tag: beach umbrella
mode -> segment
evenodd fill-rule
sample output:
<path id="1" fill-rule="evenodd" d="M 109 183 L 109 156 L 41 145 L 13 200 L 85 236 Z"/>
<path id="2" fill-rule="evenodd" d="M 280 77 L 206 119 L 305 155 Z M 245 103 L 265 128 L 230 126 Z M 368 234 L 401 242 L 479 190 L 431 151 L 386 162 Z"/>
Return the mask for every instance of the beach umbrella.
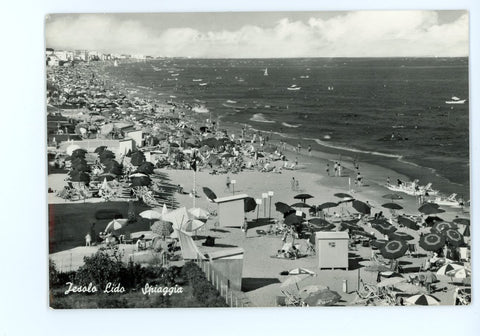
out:
<path id="1" fill-rule="evenodd" d="M 295 285 L 297 289 L 298 290 L 299 290 L 298 283 L 302 281 L 310 276 L 309 274 L 297 274 L 299 275 L 294 275 L 287 278 L 280 286 L 282 288 L 286 288 Z"/>
<path id="2" fill-rule="evenodd" d="M 142 218 L 149 219 L 157 219 L 161 218 L 161 213 L 158 212 L 153 210 L 145 210 L 139 214 Z"/>
<path id="3" fill-rule="evenodd" d="M 215 193 L 210 189 L 206 187 L 203 187 L 202 189 L 204 193 L 209 200 L 214 201 L 217 197 Z"/>
<path id="4" fill-rule="evenodd" d="M 97 147 L 94 151 L 94 153 L 100 154 L 101 153 L 109 147 L 106 146 L 101 146 Z"/>
<path id="5" fill-rule="evenodd" d="M 151 229 L 152 232 L 157 234 L 161 236 L 169 236 L 173 232 L 173 228 L 172 223 L 166 221 L 160 220 L 152 224 Z"/>
<path id="6" fill-rule="evenodd" d="M 340 204 L 336 202 L 327 202 L 325 203 L 324 203 L 318 206 L 317 207 L 318 210 L 322 210 L 330 208 L 336 207 Z"/>
<path id="7" fill-rule="evenodd" d="M 145 177 L 136 177 L 132 178 L 131 183 L 132 187 L 148 186 L 151 184 L 151 179 L 147 176 Z"/>
<path id="8" fill-rule="evenodd" d="M 388 241 L 383 239 L 375 239 L 370 242 L 370 245 L 375 247 L 379 249 L 383 247 L 387 244 Z"/>
<path id="9" fill-rule="evenodd" d="M 312 208 L 312 206 L 305 203 L 299 202 L 297 203 L 291 204 L 290 207 L 295 208 Z"/>
<path id="10" fill-rule="evenodd" d="M 327 223 L 329 224 L 310 224 L 314 227 L 310 230 L 313 232 L 322 231 L 329 231 L 335 228 L 336 226 L 333 224 Z"/>
<path id="11" fill-rule="evenodd" d="M 363 214 L 367 214 L 367 215 L 371 213 L 371 209 L 370 206 L 363 202 L 358 200 L 354 200 L 352 203 L 352 207 L 359 212 Z"/>
<path id="12" fill-rule="evenodd" d="M 425 294 L 417 294 L 419 295 L 414 295 L 406 299 L 405 302 L 410 305 L 419 305 L 426 306 L 439 305 L 439 301 L 433 297 L 429 295 Z"/>
<path id="13" fill-rule="evenodd" d="M 420 247 L 424 249 L 426 251 L 436 251 L 444 246 L 445 242 L 445 238 L 441 235 L 437 233 L 429 233 L 420 237 L 419 242 Z"/>
<path id="14" fill-rule="evenodd" d="M 391 202 L 393 203 L 388 203 L 382 204 L 382 207 L 393 210 L 400 210 L 404 208 L 398 204 Z"/>
<path id="15" fill-rule="evenodd" d="M 333 195 L 339 198 L 345 199 L 346 198 L 354 198 L 350 195 L 345 193 L 336 193 Z"/>
<path id="16" fill-rule="evenodd" d="M 389 259 L 396 259 L 401 257 L 405 254 L 408 249 L 408 246 L 406 242 L 402 240 L 392 240 L 388 242 L 387 242 L 384 247 L 380 248 L 380 251 L 383 257 Z"/>
<path id="17" fill-rule="evenodd" d="M 419 206 L 418 211 L 422 213 L 427 215 L 441 213 L 445 212 L 445 210 L 439 208 L 439 205 L 434 203 L 425 203 L 427 204 L 423 204 L 420 208 Z"/>
<path id="18" fill-rule="evenodd" d="M 470 224 L 470 219 L 464 218 L 455 218 L 453 221 L 453 223 L 469 226 Z"/>
<path id="19" fill-rule="evenodd" d="M 325 290 L 310 294 L 307 298 L 303 299 L 303 301 L 306 305 L 311 306 L 330 306 L 336 304 L 339 300 L 340 302 L 341 297 L 338 293 L 329 289 L 325 289 Z"/>
<path id="20" fill-rule="evenodd" d="M 397 231 L 392 233 L 391 233 L 388 235 L 390 239 L 395 240 L 402 240 L 406 241 L 414 239 L 414 237 L 404 232 L 401 232 Z"/>
<path id="21" fill-rule="evenodd" d="M 257 204 L 254 198 L 250 197 L 248 197 L 244 199 L 244 210 L 245 212 L 249 212 L 255 210 L 257 206 Z"/>
<path id="22" fill-rule="evenodd" d="M 309 194 L 305 194 L 305 193 L 303 194 L 299 194 L 295 196 L 294 195 L 294 199 L 298 199 L 303 201 L 304 202 L 307 200 L 305 199 L 309 199 L 313 198 L 313 196 Z"/>
<path id="23" fill-rule="evenodd" d="M 403 197 L 397 194 L 386 194 L 388 195 L 384 195 L 381 197 L 388 199 L 393 200 L 391 201 L 395 200 L 399 200 L 403 199 Z"/>
<path id="24" fill-rule="evenodd" d="M 198 219 L 204 219 L 204 220 L 209 218 L 209 212 L 203 209 L 199 208 L 190 208 L 188 211 L 191 215 Z"/>
<path id="25" fill-rule="evenodd" d="M 464 237 L 470 237 L 471 235 L 470 230 L 470 226 L 467 226 L 464 231 L 463 234 Z"/>
<path id="26" fill-rule="evenodd" d="M 463 279 L 467 278 L 471 276 L 471 271 L 464 267 L 459 269 L 448 271 L 447 274 L 449 276 L 452 278 Z"/>
<path id="27" fill-rule="evenodd" d="M 188 221 L 184 224 L 181 229 L 187 232 L 192 232 L 197 230 L 204 226 L 206 223 L 206 222 L 198 220 L 199 219 L 193 219 Z"/>
<path id="28" fill-rule="evenodd" d="M 448 273 L 453 271 L 457 271 L 463 268 L 464 268 L 464 266 L 459 264 L 453 263 L 449 263 L 439 268 L 436 273 L 438 275 L 443 275 L 448 276 Z"/>
<path id="29" fill-rule="evenodd" d="M 385 223 L 378 223 L 372 224 L 372 228 L 376 229 L 376 230 L 385 235 L 386 234 L 392 233 L 396 231 L 397 229 L 393 226 L 387 222 L 383 222 Z"/>
<path id="30" fill-rule="evenodd" d="M 311 275 L 315 275 L 315 272 L 309 270 L 304 268 L 294 268 L 288 272 L 290 276 L 291 275 L 306 274 Z"/>
<path id="31" fill-rule="evenodd" d="M 128 221 L 128 219 L 115 219 L 108 223 L 104 231 L 107 232 L 109 232 L 119 230 L 125 226 L 123 225 L 126 225 Z"/>
<path id="32" fill-rule="evenodd" d="M 443 233 L 445 230 L 452 229 L 456 229 L 457 227 L 456 225 L 446 222 L 439 222 L 435 224 L 434 224 L 431 229 L 431 232 Z"/>
<path id="33" fill-rule="evenodd" d="M 330 221 L 329 223 L 327 220 L 320 218 L 311 218 L 307 221 L 311 224 L 316 225 L 330 225 Z"/>
<path id="34" fill-rule="evenodd" d="M 275 206 L 276 211 L 281 212 L 283 214 L 284 214 L 292 210 L 292 208 L 290 206 L 285 203 L 281 202 L 277 202 L 276 201 Z"/>
<path id="35" fill-rule="evenodd" d="M 106 179 L 108 181 L 113 181 L 111 180 L 115 179 L 116 175 L 112 173 L 104 173 L 99 175 L 98 174 L 97 179 L 101 180 Z"/>
<path id="36" fill-rule="evenodd" d="M 425 219 L 425 223 L 429 226 L 431 226 L 433 225 L 437 222 L 441 222 L 445 221 L 441 218 L 437 216 L 429 216 Z"/>
<path id="37" fill-rule="evenodd" d="M 402 216 L 398 216 L 397 219 L 398 223 L 406 227 L 414 230 L 418 230 L 419 228 L 419 227 L 416 222 L 406 217 Z"/>
<path id="38" fill-rule="evenodd" d="M 296 225 L 302 223 L 303 219 L 303 216 L 297 216 L 296 213 L 292 213 L 285 218 L 284 223 L 287 225 Z"/>
<path id="39" fill-rule="evenodd" d="M 449 244 L 453 246 L 459 246 L 463 244 L 463 237 L 457 230 L 451 229 L 447 229 L 444 233 L 446 239 Z"/>

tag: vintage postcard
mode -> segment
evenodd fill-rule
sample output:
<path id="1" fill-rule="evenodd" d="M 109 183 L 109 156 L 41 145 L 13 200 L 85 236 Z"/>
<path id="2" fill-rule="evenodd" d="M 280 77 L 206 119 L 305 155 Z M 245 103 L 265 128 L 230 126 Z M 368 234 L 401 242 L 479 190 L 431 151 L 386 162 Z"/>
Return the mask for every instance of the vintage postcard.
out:
<path id="1" fill-rule="evenodd" d="M 256 12 L 96 14 L 49 14 L 45 21 L 46 110 L 48 146 L 49 307 L 57 309 L 114 308 L 261 307 L 467 305 L 471 302 L 469 114 L 469 12 L 460 10 L 416 11 Z"/>

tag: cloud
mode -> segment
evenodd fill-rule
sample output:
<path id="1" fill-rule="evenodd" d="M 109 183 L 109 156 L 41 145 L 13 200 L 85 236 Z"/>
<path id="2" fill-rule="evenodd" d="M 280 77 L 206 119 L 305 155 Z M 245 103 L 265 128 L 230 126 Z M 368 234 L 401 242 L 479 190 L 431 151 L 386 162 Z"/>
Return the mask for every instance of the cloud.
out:
<path id="1" fill-rule="evenodd" d="M 69 17 L 53 17 L 47 21 L 46 28 L 47 46 L 56 48 L 98 50 L 104 52 L 143 54 L 158 56 L 247 58 L 253 57 L 355 57 L 430 56 L 468 56 L 468 14 L 464 14 L 456 20 L 445 24 L 440 23 L 436 12 L 430 11 L 359 11 L 350 12 L 326 19 L 312 17 L 304 21 L 292 21 L 287 18 L 272 23 L 267 28 L 247 24 L 236 30 L 202 31 L 188 27 L 170 28 L 159 31 L 153 26 L 144 24 L 138 20 L 122 20 L 114 15 L 94 15 L 88 14 Z"/>

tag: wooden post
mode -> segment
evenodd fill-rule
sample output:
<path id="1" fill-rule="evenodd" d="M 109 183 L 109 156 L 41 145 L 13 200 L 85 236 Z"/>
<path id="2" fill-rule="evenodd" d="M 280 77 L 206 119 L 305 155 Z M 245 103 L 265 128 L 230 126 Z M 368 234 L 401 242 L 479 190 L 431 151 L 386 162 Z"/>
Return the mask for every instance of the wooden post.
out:
<path id="1" fill-rule="evenodd" d="M 238 299 L 239 298 L 235 297 L 235 301 L 236 305 L 235 305 L 238 309 Z"/>
<path id="2" fill-rule="evenodd" d="M 233 307 L 233 291 L 230 291 L 230 307 Z"/>

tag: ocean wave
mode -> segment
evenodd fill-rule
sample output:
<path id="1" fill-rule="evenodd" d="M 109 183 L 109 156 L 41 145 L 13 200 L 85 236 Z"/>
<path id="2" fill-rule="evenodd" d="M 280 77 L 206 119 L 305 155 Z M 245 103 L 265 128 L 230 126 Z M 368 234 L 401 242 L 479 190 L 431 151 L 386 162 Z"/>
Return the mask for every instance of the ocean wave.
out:
<path id="1" fill-rule="evenodd" d="M 282 125 L 286 127 L 293 128 L 297 128 L 301 126 L 300 124 L 295 125 L 286 123 L 287 122 L 282 122 Z"/>
<path id="2" fill-rule="evenodd" d="M 309 139 L 305 138 L 305 140 L 312 140 L 316 142 L 318 144 L 322 146 L 335 149 L 352 152 L 357 153 L 367 154 L 385 157 L 392 158 L 399 160 L 402 159 L 402 155 L 398 155 L 383 153 L 375 151 L 370 151 L 357 149 L 349 147 L 346 147 L 338 145 L 334 145 L 323 141 L 319 139 Z"/>
<path id="3" fill-rule="evenodd" d="M 250 119 L 252 121 L 266 123 L 275 123 L 275 121 L 271 120 L 265 119 L 265 116 L 261 113 L 256 113 L 258 114 L 254 114 Z"/>

